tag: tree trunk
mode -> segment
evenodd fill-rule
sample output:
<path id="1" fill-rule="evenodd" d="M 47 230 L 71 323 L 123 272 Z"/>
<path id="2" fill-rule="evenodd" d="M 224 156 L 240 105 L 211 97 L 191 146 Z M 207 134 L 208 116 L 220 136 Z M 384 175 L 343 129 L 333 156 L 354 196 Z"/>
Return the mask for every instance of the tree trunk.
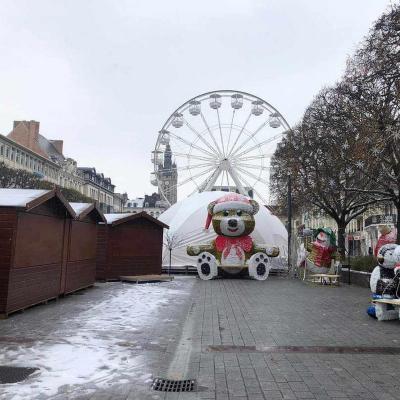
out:
<path id="1" fill-rule="evenodd" d="M 397 233 L 396 240 L 396 244 L 400 244 L 400 202 L 396 202 L 395 204 L 397 212 L 396 221 L 396 227 Z"/>
<path id="2" fill-rule="evenodd" d="M 345 259 L 346 254 L 345 241 L 345 231 L 347 224 L 343 221 L 335 221 L 337 222 L 338 230 L 338 251 L 340 255 L 341 260 L 344 261 Z"/>

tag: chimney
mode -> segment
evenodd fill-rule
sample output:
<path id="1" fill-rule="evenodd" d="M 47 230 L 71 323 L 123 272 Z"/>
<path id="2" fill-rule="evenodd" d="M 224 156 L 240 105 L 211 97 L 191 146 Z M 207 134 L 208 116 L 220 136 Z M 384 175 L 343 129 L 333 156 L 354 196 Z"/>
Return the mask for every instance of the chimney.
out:
<path id="1" fill-rule="evenodd" d="M 63 140 L 50 140 L 50 142 L 56 149 L 60 154 L 63 154 Z"/>
<path id="2" fill-rule="evenodd" d="M 39 127 L 40 123 L 36 121 L 31 120 L 26 123 L 28 127 L 28 132 L 29 148 L 33 148 L 37 145 L 38 141 L 39 131 Z"/>
<path id="3" fill-rule="evenodd" d="M 34 150 L 37 146 L 38 141 L 39 131 L 40 122 L 32 120 L 31 121 L 27 121 L 23 120 L 25 121 L 14 121 L 13 126 L 14 130 L 16 129 L 19 124 L 23 123 L 27 128 L 28 132 L 27 137 L 23 138 L 19 137 L 18 133 L 16 138 L 12 137 L 12 139 L 17 139 L 17 141 L 29 148 Z"/>

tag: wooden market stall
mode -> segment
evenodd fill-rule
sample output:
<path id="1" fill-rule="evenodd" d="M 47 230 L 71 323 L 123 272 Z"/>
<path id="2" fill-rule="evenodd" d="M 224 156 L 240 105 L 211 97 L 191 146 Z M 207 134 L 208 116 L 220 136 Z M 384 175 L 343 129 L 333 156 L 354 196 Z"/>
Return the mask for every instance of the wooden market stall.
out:
<path id="1" fill-rule="evenodd" d="M 100 224 L 98 236 L 97 267 L 97 271 L 96 278 L 100 280 L 113 280 L 118 279 L 122 276 L 161 274 L 162 262 L 163 229 L 168 227 L 167 225 L 149 215 L 145 212 L 134 214 L 105 214 L 107 224 Z"/>
<path id="2" fill-rule="evenodd" d="M 61 278 L 66 266 L 66 259 L 65 255 L 68 241 L 68 227 L 75 214 L 73 210 L 61 193 L 56 190 L 0 189 L 0 316 L 6 316 L 10 313 L 50 299 L 55 298 L 59 295 Z"/>
<path id="3" fill-rule="evenodd" d="M 105 223 L 106 221 L 102 213 L 94 203 L 69 203 L 76 215 L 76 219 L 70 221 L 67 257 L 65 272 L 62 278 L 61 283 L 60 294 L 66 294 L 84 288 L 92 286 L 94 284 L 96 276 L 96 259 L 97 243 L 98 223 L 101 222 Z"/>

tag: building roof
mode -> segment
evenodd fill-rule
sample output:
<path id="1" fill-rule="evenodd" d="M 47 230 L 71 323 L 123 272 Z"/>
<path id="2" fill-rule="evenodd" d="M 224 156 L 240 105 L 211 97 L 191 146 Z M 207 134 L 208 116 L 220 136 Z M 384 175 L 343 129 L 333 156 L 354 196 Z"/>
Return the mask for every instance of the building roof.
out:
<path id="1" fill-rule="evenodd" d="M 98 173 L 94 167 L 78 167 L 77 170 L 85 174 L 86 173 L 90 174 L 91 176 L 95 176 L 98 180 L 99 182 L 93 181 L 95 182 L 91 181 L 91 182 L 101 186 L 102 187 L 104 187 L 103 183 L 105 183 L 113 188 L 116 186 L 112 184 L 111 179 L 112 178 L 106 177 L 105 177 L 103 173 Z"/>
<path id="2" fill-rule="evenodd" d="M 6 136 L 15 142 L 48 159 L 59 164 L 63 162 L 65 158 L 62 153 L 58 151 L 51 141 L 46 138 L 39 133 L 39 122 L 35 121 L 15 121 L 13 130 Z"/>
<path id="3" fill-rule="evenodd" d="M 71 202 L 70 205 L 74 211 L 76 215 L 77 219 L 82 220 L 88 215 L 92 212 L 96 213 L 98 217 L 98 221 L 106 223 L 107 222 L 104 216 L 104 215 L 97 206 L 96 204 L 92 203 L 85 203 Z"/>
<path id="4" fill-rule="evenodd" d="M 40 134 L 38 136 L 38 143 L 40 148 L 50 160 L 55 162 L 62 163 L 65 159 L 64 155 L 58 151 L 52 143 L 46 138 Z"/>
<path id="5" fill-rule="evenodd" d="M 24 208 L 27 212 L 35 208 L 51 199 L 55 197 L 62 203 L 69 215 L 74 219 L 76 215 L 73 209 L 63 195 L 57 189 L 49 190 L 23 189 L 5 189 L 1 188 L 0 191 L 0 207 L 11 207 Z"/>
<path id="6" fill-rule="evenodd" d="M 59 163 L 58 165 L 55 161 L 50 160 L 44 155 L 37 152 L 36 152 L 30 148 L 27 147 L 7 136 L 0 134 L 0 139 L 4 141 L 9 144 L 9 145 L 18 147 L 27 153 L 35 156 L 44 161 L 51 163 L 56 167 L 59 167 Z"/>
<path id="7" fill-rule="evenodd" d="M 142 212 L 135 214 L 130 213 L 112 214 L 104 214 L 106 220 L 108 225 L 110 225 L 115 226 L 126 222 L 131 221 L 142 218 L 146 219 L 164 228 L 168 229 L 169 227 L 168 225 L 162 222 L 143 211 Z"/>

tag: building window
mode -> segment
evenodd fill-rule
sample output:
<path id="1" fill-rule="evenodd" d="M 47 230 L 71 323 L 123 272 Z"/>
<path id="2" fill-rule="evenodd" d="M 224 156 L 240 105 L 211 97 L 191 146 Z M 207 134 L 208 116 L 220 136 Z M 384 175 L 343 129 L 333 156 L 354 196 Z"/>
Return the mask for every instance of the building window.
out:
<path id="1" fill-rule="evenodd" d="M 3 156 L 4 148 L 3 150 L 3 145 L 0 145 L 0 155 Z"/>
<path id="2" fill-rule="evenodd" d="M 9 158 L 9 148 L 7 145 L 6 149 L 6 153 L 4 154 L 6 154 L 6 158 Z"/>

